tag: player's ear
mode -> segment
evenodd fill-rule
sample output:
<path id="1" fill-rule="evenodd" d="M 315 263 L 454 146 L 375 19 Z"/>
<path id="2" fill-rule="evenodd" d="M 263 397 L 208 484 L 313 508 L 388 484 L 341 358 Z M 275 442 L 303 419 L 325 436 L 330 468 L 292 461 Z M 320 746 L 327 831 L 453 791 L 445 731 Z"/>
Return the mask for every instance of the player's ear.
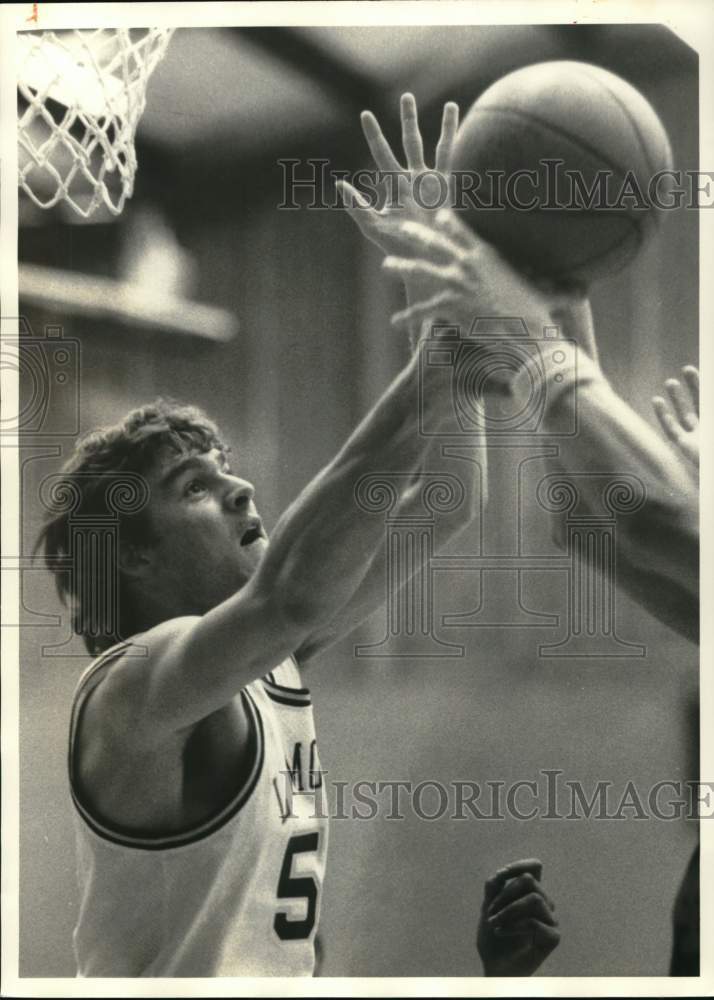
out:
<path id="1" fill-rule="evenodd" d="M 122 573 L 129 577 L 137 578 L 145 574 L 150 567 L 151 563 L 150 555 L 148 547 L 134 542 L 122 541 L 119 547 L 119 568 Z"/>

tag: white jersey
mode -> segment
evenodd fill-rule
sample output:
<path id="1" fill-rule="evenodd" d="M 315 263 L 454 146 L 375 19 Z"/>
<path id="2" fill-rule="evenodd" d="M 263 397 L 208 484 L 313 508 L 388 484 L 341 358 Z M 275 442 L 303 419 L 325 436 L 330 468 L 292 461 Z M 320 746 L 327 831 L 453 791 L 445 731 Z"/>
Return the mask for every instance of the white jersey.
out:
<path id="1" fill-rule="evenodd" d="M 314 939 L 318 922 L 327 846 L 327 826 L 309 690 L 302 687 L 296 663 L 289 658 L 264 678 L 250 683 L 240 694 L 251 724 L 248 776 L 229 805 L 199 827 L 172 836 L 141 835 L 102 823 L 80 799 L 73 779 L 76 733 L 85 699 L 132 643 L 125 642 L 104 653 L 85 670 L 76 690 L 70 727 L 69 774 L 75 813 L 80 910 L 73 938 L 79 976 L 215 977 L 220 976 L 313 975 Z"/>

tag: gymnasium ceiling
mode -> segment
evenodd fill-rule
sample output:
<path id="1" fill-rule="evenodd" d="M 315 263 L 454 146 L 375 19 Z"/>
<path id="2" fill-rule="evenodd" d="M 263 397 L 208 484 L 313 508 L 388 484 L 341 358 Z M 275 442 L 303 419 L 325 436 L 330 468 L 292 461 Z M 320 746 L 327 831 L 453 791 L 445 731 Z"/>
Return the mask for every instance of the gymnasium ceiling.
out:
<path id="1" fill-rule="evenodd" d="M 140 125 L 139 141 L 167 149 L 190 150 L 198 155 L 207 146 L 226 145 L 247 155 L 258 155 L 276 146 L 285 147 L 295 137 L 354 128 L 358 111 L 370 106 L 388 122 L 396 118 L 398 95 L 406 88 L 414 91 L 421 108 L 435 107 L 449 97 L 468 105 L 487 84 L 510 69 L 542 59 L 573 58 L 588 60 L 613 69 L 641 86 L 654 74 L 674 73 L 682 63 L 696 58 L 693 52 L 664 27 L 653 25 L 583 26 L 429 26 L 393 27 L 231 28 L 177 30 L 166 57 L 150 81 L 147 108 Z"/>
<path id="2" fill-rule="evenodd" d="M 165 58 L 150 80 L 146 108 L 137 133 L 139 180 L 131 211 L 117 221 L 106 212 L 96 211 L 81 239 L 73 239 L 72 230 L 82 221 L 63 204 L 45 212 L 21 197 L 21 289 L 25 300 L 70 314 L 110 315 L 130 329 L 149 326 L 222 339 L 235 333 L 236 318 L 225 310 L 191 302 L 191 281 L 178 280 L 188 253 L 178 240 L 187 214 L 224 213 L 227 189 L 242 168 L 251 180 L 250 197 L 255 198 L 255 177 L 263 177 L 274 199 L 268 168 L 280 156 L 317 155 L 350 169 L 366 153 L 357 115 L 364 107 L 376 111 L 390 139 L 398 141 L 398 95 L 408 88 L 416 94 L 425 139 L 437 137 L 442 102 L 453 98 L 465 110 L 484 88 L 508 71 L 541 60 L 570 58 L 593 62 L 617 72 L 647 94 L 654 81 L 670 78 L 676 95 L 683 79 L 696 79 L 696 54 L 664 27 L 648 25 L 582 26 L 541 26 L 289 28 L 216 28 L 176 31 Z M 174 262 L 174 293 L 164 295 L 164 312 L 157 317 L 155 289 L 136 284 L 136 271 L 153 277 L 157 260 Z M 163 220 L 151 245 L 139 225 L 143 204 Z M 241 197 L 241 181 L 232 185 L 231 197 Z M 132 274 L 125 274 L 125 260 L 132 260 Z M 165 293 L 173 282 L 162 281 Z M 86 272 L 79 284 L 76 271 Z M 142 315 L 141 303 L 151 304 Z"/>

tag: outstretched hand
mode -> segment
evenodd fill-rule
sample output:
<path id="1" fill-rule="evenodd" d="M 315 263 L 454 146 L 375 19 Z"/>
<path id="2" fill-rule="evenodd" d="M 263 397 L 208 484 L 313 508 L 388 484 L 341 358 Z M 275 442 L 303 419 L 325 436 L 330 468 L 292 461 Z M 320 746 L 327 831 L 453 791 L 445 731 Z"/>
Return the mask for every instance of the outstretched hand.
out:
<path id="1" fill-rule="evenodd" d="M 444 205 L 448 190 L 455 135 L 458 127 L 459 110 L 455 103 L 448 101 L 443 110 L 441 133 L 436 147 L 434 168 L 428 168 L 425 162 L 423 142 L 419 127 L 416 103 L 413 94 L 407 93 L 401 97 L 400 111 L 403 148 L 407 166 L 400 164 L 383 133 L 377 118 L 369 111 L 364 111 L 361 116 L 362 128 L 375 165 L 383 179 L 377 187 L 384 196 L 384 206 L 379 210 L 349 182 L 340 181 L 337 185 L 346 208 L 365 236 L 387 253 L 393 253 L 400 245 L 396 231 L 400 222 L 411 221 L 428 224 L 438 208 Z"/>
<path id="2" fill-rule="evenodd" d="M 459 107 L 453 102 L 445 103 L 433 170 L 426 165 L 414 95 L 403 94 L 400 109 L 405 167 L 399 162 L 373 113 L 365 110 L 361 117 L 363 131 L 377 170 L 385 178 L 380 189 L 385 201 L 381 210 L 347 181 L 337 182 L 345 207 L 364 235 L 388 255 L 384 267 L 401 278 L 406 288 L 409 308 L 393 316 L 393 323 L 409 330 L 413 343 L 428 321 L 434 319 L 434 306 L 448 306 L 450 314 L 461 311 L 460 325 L 470 327 L 476 306 L 481 316 L 521 317 L 537 336 L 542 325 L 562 320 L 550 312 L 559 304 L 567 313 L 568 325 L 575 327 L 588 343 L 581 345 L 596 359 L 597 355 L 591 326 L 583 321 L 583 308 L 573 309 L 573 295 L 543 287 L 514 269 L 490 246 L 459 220 L 448 206 L 451 189 L 451 167 L 459 117 Z M 469 312 L 469 322 L 465 324 L 463 312 Z"/>
<path id="3" fill-rule="evenodd" d="M 464 335 L 468 333 L 475 319 L 480 316 L 507 319 L 522 319 L 533 336 L 541 336 L 543 326 L 552 323 L 551 313 L 558 306 L 558 297 L 544 292 L 515 269 L 489 244 L 478 237 L 448 209 L 442 209 L 435 217 L 430 227 L 411 221 L 401 223 L 395 233 L 401 245 L 401 256 L 391 255 L 383 262 L 384 269 L 407 279 L 427 281 L 429 294 L 392 316 L 393 326 L 410 328 L 426 319 L 437 317 L 460 328 Z"/>
<path id="4" fill-rule="evenodd" d="M 451 182 L 451 164 L 459 116 L 458 106 L 452 102 L 446 103 L 443 110 L 441 132 L 436 148 L 434 169 L 428 168 L 425 162 L 423 141 L 419 127 L 415 97 L 408 93 L 402 95 L 400 109 L 402 140 L 406 166 L 402 166 L 389 145 L 374 114 L 368 110 L 362 113 L 361 120 L 363 131 L 375 165 L 384 179 L 377 189 L 383 197 L 383 207 L 379 210 L 349 183 L 339 181 L 337 186 L 347 210 L 365 236 L 387 254 L 399 253 L 404 241 L 399 227 L 406 222 L 429 226 L 437 210 L 447 201 Z M 433 292 L 426 276 L 403 274 L 403 279 L 408 302 L 413 303 Z M 418 337 L 419 323 L 408 327 L 413 347 Z"/>
<path id="5" fill-rule="evenodd" d="M 669 440 L 673 443 L 688 462 L 699 469 L 699 370 L 693 366 L 685 366 L 682 370 L 682 376 L 687 389 L 676 379 L 668 379 L 665 383 L 665 388 L 669 397 L 669 402 L 660 396 L 653 397 L 652 403 L 663 431 Z"/>
<path id="6" fill-rule="evenodd" d="M 486 881 L 477 935 L 477 947 L 487 976 L 531 976 L 559 944 L 560 937 L 553 911 L 555 907 L 541 886 L 542 864 L 538 859 L 526 859 L 507 865 Z"/>

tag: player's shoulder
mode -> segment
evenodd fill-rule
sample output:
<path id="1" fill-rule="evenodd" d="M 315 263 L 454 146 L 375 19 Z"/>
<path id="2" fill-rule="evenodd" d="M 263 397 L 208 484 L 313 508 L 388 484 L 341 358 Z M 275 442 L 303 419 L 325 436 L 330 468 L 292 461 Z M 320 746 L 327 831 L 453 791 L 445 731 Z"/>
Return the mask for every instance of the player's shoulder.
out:
<path id="1" fill-rule="evenodd" d="M 133 713 L 137 702 L 143 698 L 147 686 L 151 684 L 154 672 L 169 659 L 179 656 L 192 628 L 200 619 L 195 616 L 185 616 L 167 620 L 149 629 L 111 647 L 99 655 L 84 674 L 78 686 L 78 695 L 84 689 L 93 689 L 91 714 L 103 725 L 118 722 L 123 730 L 125 716 Z"/>
<path id="2" fill-rule="evenodd" d="M 181 639 L 201 620 L 199 616 L 183 616 L 168 619 L 135 637 L 133 641 L 141 640 L 150 649 L 157 651 L 176 639 Z"/>
<path id="3" fill-rule="evenodd" d="M 196 616 L 184 616 L 166 620 L 143 632 L 134 635 L 113 645 L 99 654 L 90 665 L 83 678 L 101 670 L 106 675 L 126 677 L 132 673 L 131 666 L 141 661 L 141 666 L 146 666 L 179 648 L 187 638 L 192 628 L 200 619 Z"/>

